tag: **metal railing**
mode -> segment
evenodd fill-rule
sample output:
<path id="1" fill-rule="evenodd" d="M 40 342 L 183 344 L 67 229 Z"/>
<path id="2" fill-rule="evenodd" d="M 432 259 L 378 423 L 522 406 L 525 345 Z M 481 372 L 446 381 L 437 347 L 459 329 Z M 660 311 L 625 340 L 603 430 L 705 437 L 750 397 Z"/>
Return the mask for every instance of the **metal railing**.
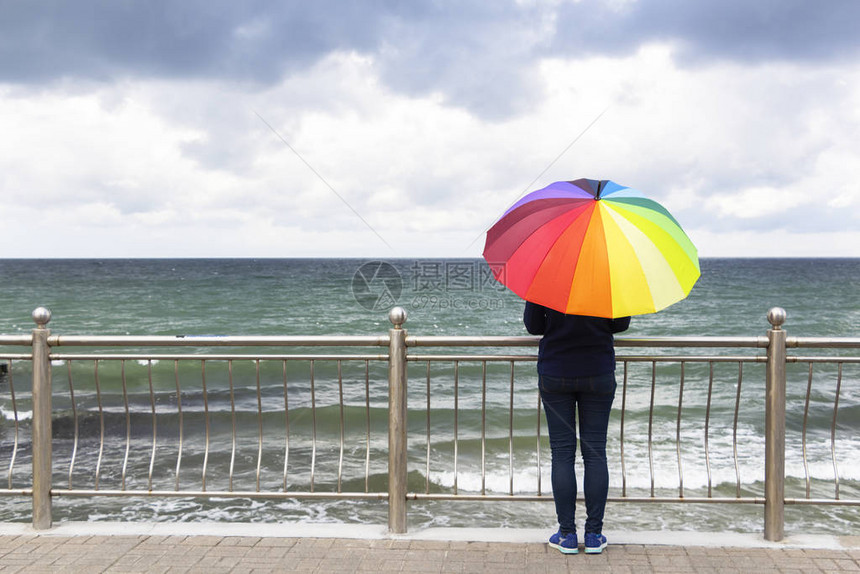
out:
<path id="1" fill-rule="evenodd" d="M 31 336 L 0 336 L 0 347 L 31 346 L 31 353 L 0 353 L 0 401 L 4 405 L 0 465 L 7 463 L 7 484 L 0 495 L 32 497 L 34 528 L 52 526 L 52 498 L 103 496 L 362 499 L 387 501 L 390 532 L 405 533 L 409 500 L 549 501 L 544 476 L 549 459 L 534 366 L 538 337 L 412 336 L 404 328 L 405 310 L 393 308 L 387 336 L 304 337 L 64 336 L 49 333 L 50 312 L 41 308 L 32 313 L 37 326 Z M 610 430 L 609 456 L 620 469 L 620 484 L 611 489 L 610 502 L 740 503 L 764 505 L 764 538 L 778 541 L 784 537 L 784 505 L 860 505 L 857 481 L 839 476 L 840 399 L 855 401 L 858 379 L 844 376 L 860 359 L 836 353 L 860 348 L 860 338 L 790 338 L 782 328 L 786 313 L 777 307 L 767 314 L 772 328 L 762 337 L 702 337 L 618 338 L 619 390 Z M 786 496 L 786 428 L 790 452 L 800 450 L 803 472 L 799 496 Z M 820 467 L 825 443 L 833 476 L 823 477 L 810 471 L 810 457 Z M 813 370 L 835 377 L 835 390 L 824 391 Z M 816 349 L 829 354 L 789 357 L 786 349 Z M 21 380 L 32 377 L 32 394 L 21 391 Z M 32 475 L 21 477 L 26 459 L 32 460 Z M 409 480 L 410 473 L 422 475 L 422 484 Z M 824 410 L 829 413 L 826 429 L 820 424 Z M 152 353 L 152 348 L 170 348 L 170 353 Z M 350 347 L 351 355 L 332 351 Z"/>

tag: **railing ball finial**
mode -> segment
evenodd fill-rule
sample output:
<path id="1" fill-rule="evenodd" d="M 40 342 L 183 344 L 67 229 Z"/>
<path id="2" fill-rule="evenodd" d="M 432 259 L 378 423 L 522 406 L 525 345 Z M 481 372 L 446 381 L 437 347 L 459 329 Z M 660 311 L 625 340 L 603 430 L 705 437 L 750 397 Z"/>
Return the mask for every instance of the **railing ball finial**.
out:
<path id="1" fill-rule="evenodd" d="M 775 330 L 779 330 L 784 323 L 787 317 L 787 313 L 784 308 L 778 307 L 773 307 L 768 311 L 767 316 L 768 320 Z"/>
<path id="2" fill-rule="evenodd" d="M 406 321 L 407 317 L 407 313 L 405 309 L 399 306 L 396 306 L 391 309 L 388 316 L 390 321 L 394 326 L 395 329 L 400 329 Z"/>
<path id="3" fill-rule="evenodd" d="M 32 313 L 32 318 L 39 328 L 43 328 L 50 322 L 52 315 L 51 311 L 44 307 L 37 307 Z"/>

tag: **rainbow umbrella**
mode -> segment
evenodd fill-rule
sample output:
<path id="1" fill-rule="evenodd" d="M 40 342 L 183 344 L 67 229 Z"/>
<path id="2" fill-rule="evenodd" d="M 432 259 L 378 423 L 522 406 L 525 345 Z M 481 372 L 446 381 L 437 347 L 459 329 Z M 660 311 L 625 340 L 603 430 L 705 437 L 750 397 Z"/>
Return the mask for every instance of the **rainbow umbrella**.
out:
<path id="1" fill-rule="evenodd" d="M 483 254 L 497 280 L 524 299 L 565 313 L 611 318 L 656 312 L 686 297 L 700 275 L 697 250 L 677 222 L 666 209 L 637 190 L 606 180 L 579 179 L 554 183 L 540 190 L 532 192 L 513 205 L 488 231 Z"/>

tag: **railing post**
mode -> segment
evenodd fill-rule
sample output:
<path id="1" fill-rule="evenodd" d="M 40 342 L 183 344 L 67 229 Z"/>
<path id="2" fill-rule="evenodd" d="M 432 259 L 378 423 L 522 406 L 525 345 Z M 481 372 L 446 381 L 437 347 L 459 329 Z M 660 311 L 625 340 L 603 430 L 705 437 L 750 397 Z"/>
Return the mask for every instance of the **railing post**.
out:
<path id="1" fill-rule="evenodd" d="M 51 495 L 52 473 L 52 411 L 51 366 L 49 356 L 50 351 L 48 343 L 49 330 L 47 325 L 51 318 L 51 313 L 47 308 L 39 307 L 33 311 L 32 317 L 38 327 L 33 330 L 32 349 L 32 363 L 33 367 L 32 394 L 33 407 L 32 424 L 32 466 L 33 482 L 32 486 L 33 528 L 39 530 L 49 529 L 52 524 L 52 506 Z"/>
<path id="2" fill-rule="evenodd" d="M 407 512 L 406 503 L 407 481 L 407 394 L 406 331 L 401 327 L 406 320 L 406 311 L 400 307 L 393 307 L 389 313 L 389 319 L 394 326 L 389 331 L 389 444 L 389 533 L 405 533 L 407 529 Z"/>
<path id="3" fill-rule="evenodd" d="M 778 306 L 769 310 L 767 317 L 772 327 L 768 332 L 768 340 L 766 374 L 765 435 L 765 509 L 764 538 L 769 541 L 781 541 L 784 536 L 785 439 L 786 417 L 786 333 L 781 327 L 786 318 L 786 311 Z"/>

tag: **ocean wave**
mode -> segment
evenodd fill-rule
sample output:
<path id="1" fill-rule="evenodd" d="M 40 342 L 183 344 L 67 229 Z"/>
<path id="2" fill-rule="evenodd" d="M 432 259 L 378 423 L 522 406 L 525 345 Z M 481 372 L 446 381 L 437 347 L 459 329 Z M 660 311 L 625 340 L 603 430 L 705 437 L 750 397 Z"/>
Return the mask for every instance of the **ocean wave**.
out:
<path id="1" fill-rule="evenodd" d="M 16 415 L 15 410 L 7 409 L 5 405 L 0 405 L 0 417 L 5 420 L 12 421 L 16 420 Z M 32 411 L 17 411 L 17 419 L 20 423 L 20 421 L 28 420 L 32 419 Z"/>

